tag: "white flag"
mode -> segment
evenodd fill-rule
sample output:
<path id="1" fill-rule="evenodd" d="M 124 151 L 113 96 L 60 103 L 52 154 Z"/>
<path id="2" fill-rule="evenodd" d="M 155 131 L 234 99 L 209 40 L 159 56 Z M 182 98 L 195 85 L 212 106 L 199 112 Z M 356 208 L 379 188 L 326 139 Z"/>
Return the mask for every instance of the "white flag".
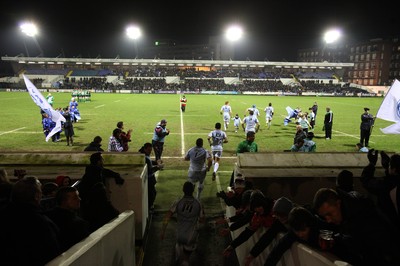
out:
<path id="1" fill-rule="evenodd" d="M 46 137 L 46 141 L 47 141 L 55 134 L 61 130 L 61 122 L 65 122 L 66 121 L 64 117 L 60 113 L 55 111 L 43 96 L 40 92 L 28 78 L 24 75 L 23 76 L 24 80 L 28 91 L 32 99 L 35 103 L 37 105 L 45 112 L 48 114 L 49 118 L 51 118 L 53 122 L 56 122 L 56 126 L 53 129 Z"/>
<path id="2" fill-rule="evenodd" d="M 377 113 L 376 117 L 380 118 L 384 120 L 395 122 L 400 122 L 400 82 L 396 79 L 388 91 Z"/>
<path id="3" fill-rule="evenodd" d="M 400 123 L 396 123 L 394 124 L 393 124 L 383 129 L 379 129 L 385 134 L 400 134 Z"/>
<path id="4" fill-rule="evenodd" d="M 383 129 L 379 129 L 385 134 L 400 134 L 400 82 L 396 79 L 392 85 L 389 89 L 377 113 L 376 117 L 389 121 L 396 122 L 396 124 L 391 125 Z"/>

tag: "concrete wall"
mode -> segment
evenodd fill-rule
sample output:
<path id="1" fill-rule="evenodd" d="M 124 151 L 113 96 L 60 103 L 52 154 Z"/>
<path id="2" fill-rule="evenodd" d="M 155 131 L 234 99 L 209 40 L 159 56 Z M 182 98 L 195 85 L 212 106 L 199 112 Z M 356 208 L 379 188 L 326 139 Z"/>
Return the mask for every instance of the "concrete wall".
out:
<path id="1" fill-rule="evenodd" d="M 366 153 L 308 153 L 283 152 L 279 153 L 246 153 L 238 155 L 235 171 L 244 175 L 246 180 L 252 181 L 255 188 L 258 188 L 271 198 L 278 198 L 284 195 L 299 204 L 311 204 L 315 193 L 319 188 L 326 187 L 334 188 L 336 183 L 336 176 L 343 170 L 348 170 L 352 172 L 355 189 L 363 193 L 367 193 L 364 189 L 359 179 L 363 169 L 369 162 Z M 384 169 L 381 167 L 379 158 L 377 165 L 376 176 L 384 176 Z"/>
<path id="2" fill-rule="evenodd" d="M 45 265 L 48 266 L 65 266 L 69 265 L 78 266 L 85 266 L 89 265 L 104 266 L 114 265 L 135 266 L 136 264 L 135 251 L 135 240 L 134 217 L 133 211 L 127 211 L 122 213 L 115 219 L 111 222 L 98 229 L 85 239 L 73 246 L 65 252 Z"/>

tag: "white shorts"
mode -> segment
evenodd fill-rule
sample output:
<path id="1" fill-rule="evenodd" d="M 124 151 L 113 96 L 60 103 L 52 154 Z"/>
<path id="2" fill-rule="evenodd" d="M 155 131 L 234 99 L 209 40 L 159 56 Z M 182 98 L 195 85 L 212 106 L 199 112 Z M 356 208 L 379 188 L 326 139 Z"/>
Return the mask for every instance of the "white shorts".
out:
<path id="1" fill-rule="evenodd" d="M 188 179 L 193 183 L 199 182 L 201 185 L 204 181 L 207 173 L 206 170 L 197 171 L 193 171 L 189 170 L 188 173 Z"/>
<path id="2" fill-rule="evenodd" d="M 212 151 L 212 156 L 217 158 L 221 158 L 222 156 L 222 151 L 220 150 L 216 150 L 218 151 Z"/>
<path id="3" fill-rule="evenodd" d="M 224 114 L 223 116 L 224 122 L 228 123 L 229 124 L 231 118 L 229 114 Z"/>

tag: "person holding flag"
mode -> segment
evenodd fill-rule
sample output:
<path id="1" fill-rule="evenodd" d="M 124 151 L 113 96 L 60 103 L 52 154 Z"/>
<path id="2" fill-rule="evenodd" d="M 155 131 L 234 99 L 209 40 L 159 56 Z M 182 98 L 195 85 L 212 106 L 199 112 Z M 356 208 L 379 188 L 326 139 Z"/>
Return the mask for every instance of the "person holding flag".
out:
<path id="1" fill-rule="evenodd" d="M 364 113 L 361 115 L 360 134 L 360 142 L 362 146 L 367 147 L 369 146 L 369 140 L 372 130 L 375 118 L 374 118 L 372 114 L 369 113 L 370 108 L 365 107 L 364 109 Z"/>
<path id="2" fill-rule="evenodd" d="M 61 122 L 65 122 L 66 121 L 64 117 L 59 112 L 55 111 L 39 91 L 28 78 L 24 75 L 23 76 L 24 80 L 28 91 L 31 97 L 35 104 L 39 106 L 43 112 L 47 114 L 48 118 L 50 118 L 52 121 L 56 123 L 56 124 L 52 130 L 48 133 L 46 137 L 46 141 L 48 142 L 50 138 L 57 133 L 61 131 Z"/>

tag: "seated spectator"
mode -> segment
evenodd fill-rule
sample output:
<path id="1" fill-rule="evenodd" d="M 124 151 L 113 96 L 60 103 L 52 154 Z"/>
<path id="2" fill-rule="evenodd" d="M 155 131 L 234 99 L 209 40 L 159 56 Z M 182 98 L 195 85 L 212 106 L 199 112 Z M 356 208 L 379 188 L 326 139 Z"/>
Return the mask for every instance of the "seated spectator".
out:
<path id="1" fill-rule="evenodd" d="M 293 152 L 303 152 L 303 149 L 302 149 L 304 145 L 305 141 L 304 139 L 298 139 L 296 143 L 291 146 L 290 151 Z"/>
<path id="2" fill-rule="evenodd" d="M 281 197 L 275 201 L 273 206 L 272 211 L 274 218 L 273 224 L 271 226 L 259 239 L 258 241 L 253 247 L 250 251 L 250 254 L 246 257 L 245 262 L 245 266 L 251 265 L 251 263 L 257 256 L 263 252 L 265 248 L 269 246 L 279 233 L 284 233 L 288 232 L 287 227 L 289 227 L 288 222 L 288 217 L 290 212 L 294 207 L 293 202 L 285 197 Z"/>
<path id="3" fill-rule="evenodd" d="M 354 191 L 353 180 L 353 173 L 347 170 L 342 170 L 338 175 L 336 179 L 336 189 L 340 189 L 346 192 Z"/>
<path id="4" fill-rule="evenodd" d="M 55 197 L 58 187 L 58 186 L 56 183 L 52 182 L 46 182 L 46 183 L 42 185 L 42 198 L 40 202 L 40 205 L 41 207 L 44 211 L 49 210 L 55 207 L 56 206 L 56 202 Z"/>
<path id="5" fill-rule="evenodd" d="M 57 176 L 55 182 L 58 186 L 59 187 L 67 186 L 71 186 L 72 185 L 72 181 L 70 177 L 68 176 Z"/>
<path id="6" fill-rule="evenodd" d="M 303 152 L 316 152 L 316 144 L 313 140 L 314 136 L 314 134 L 313 132 L 309 132 L 308 131 L 307 136 L 304 140 L 304 145 L 302 147 Z"/>
<path id="7" fill-rule="evenodd" d="M 304 140 L 307 136 L 305 132 L 303 130 L 302 126 L 298 124 L 296 126 L 296 132 L 294 138 L 293 144 L 299 143 L 297 142 L 301 139 Z"/>
<path id="8" fill-rule="evenodd" d="M 9 180 L 7 172 L 4 168 L 1 168 L 0 171 L 0 210 L 6 206 L 7 206 L 10 201 L 10 198 L 13 185 Z"/>
<path id="9" fill-rule="evenodd" d="M 102 146 L 101 141 L 102 143 L 102 138 L 99 136 L 95 136 L 97 137 L 94 137 L 93 141 L 83 150 L 86 151 L 105 151 L 100 147 Z"/>
<path id="10" fill-rule="evenodd" d="M 58 237 L 59 233 L 59 229 L 47 216 L 43 215 L 40 206 L 40 201 L 42 194 L 40 181 L 36 177 L 30 176 L 26 176 L 14 184 L 11 196 L 11 202 L 6 208 L 0 211 L 0 233 L 1 239 L 0 244 L 1 256 L 0 260 L 2 265 L 44 265 L 61 253 Z"/>
<path id="11" fill-rule="evenodd" d="M 353 265 L 400 265 L 400 245 L 398 241 L 400 236 L 399 231 L 376 207 L 370 199 L 364 197 L 358 193 L 337 191 L 327 188 L 321 188 L 316 192 L 313 202 L 313 207 L 317 214 L 324 219 L 326 222 L 335 226 L 335 231 L 339 233 L 335 239 L 335 243 L 342 246 L 339 257 Z"/>
<path id="12" fill-rule="evenodd" d="M 59 188 L 56 194 L 56 207 L 44 213 L 60 228 L 60 243 L 62 251 L 66 251 L 72 246 L 79 242 L 85 238 L 90 234 L 89 229 L 89 222 L 79 217 L 77 214 L 80 208 L 80 202 L 79 193 L 76 188 L 67 186 Z"/>
<path id="13" fill-rule="evenodd" d="M 107 195 L 106 188 L 102 182 L 97 182 L 90 190 L 87 199 L 82 205 L 82 217 L 89 222 L 89 231 L 92 233 L 118 216 L 120 212 L 113 206 Z"/>

